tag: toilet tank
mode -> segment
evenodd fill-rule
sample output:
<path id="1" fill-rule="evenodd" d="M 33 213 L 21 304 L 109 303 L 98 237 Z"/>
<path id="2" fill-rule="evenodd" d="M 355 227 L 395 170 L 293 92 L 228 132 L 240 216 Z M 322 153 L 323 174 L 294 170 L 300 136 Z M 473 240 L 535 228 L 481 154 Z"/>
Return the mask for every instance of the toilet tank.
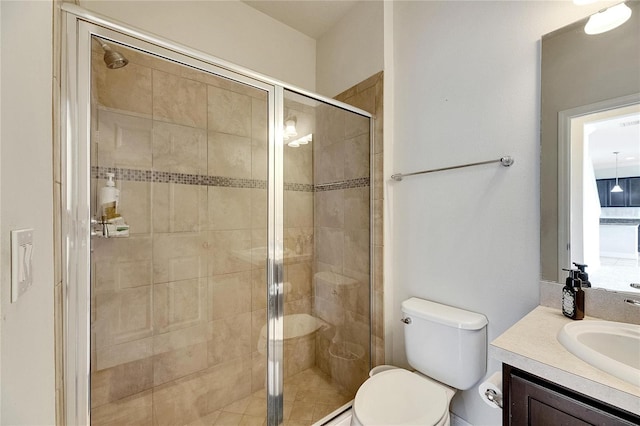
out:
<path id="1" fill-rule="evenodd" d="M 403 317 L 411 320 L 405 322 L 404 329 L 405 350 L 409 364 L 418 371 L 427 376 L 457 389 L 464 390 L 471 388 L 486 373 L 487 341 L 486 326 L 488 322 L 484 315 L 417 298 L 410 298 L 402 303 Z"/>

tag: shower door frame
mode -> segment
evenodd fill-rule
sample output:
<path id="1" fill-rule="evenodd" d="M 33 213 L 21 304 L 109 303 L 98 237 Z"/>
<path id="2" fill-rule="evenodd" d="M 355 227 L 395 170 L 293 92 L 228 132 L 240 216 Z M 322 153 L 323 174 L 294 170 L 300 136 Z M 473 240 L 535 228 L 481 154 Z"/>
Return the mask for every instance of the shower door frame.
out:
<path id="1" fill-rule="evenodd" d="M 370 149 L 373 149 L 373 114 L 344 103 L 298 88 L 193 49 L 114 21 L 69 3 L 63 3 L 62 35 L 61 88 L 58 112 L 60 121 L 61 201 L 61 245 L 62 288 L 64 409 L 67 424 L 90 424 L 90 310 L 90 279 L 91 221 L 90 198 L 91 42 L 93 35 L 143 52 L 266 91 L 268 108 L 267 226 L 267 329 L 267 420 L 269 425 L 280 425 L 283 420 L 283 392 L 284 290 L 283 286 L 284 216 L 284 145 L 282 126 L 276 125 L 284 121 L 284 89 L 288 90 L 360 115 L 370 119 Z M 373 228 L 370 224 L 370 267 L 369 290 L 372 295 L 373 268 Z M 370 185 L 370 218 L 373 218 L 373 181 Z M 371 316 L 374 310 L 370 308 L 370 357 L 372 348 L 371 335 Z M 371 159 L 370 179 L 373 175 L 373 163 Z"/>

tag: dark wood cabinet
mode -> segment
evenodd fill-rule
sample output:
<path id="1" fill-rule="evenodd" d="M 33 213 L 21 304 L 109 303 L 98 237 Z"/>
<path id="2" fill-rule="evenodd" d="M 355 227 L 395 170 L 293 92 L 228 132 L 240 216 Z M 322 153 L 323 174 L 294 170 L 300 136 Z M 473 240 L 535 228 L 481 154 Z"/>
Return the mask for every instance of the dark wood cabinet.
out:
<path id="1" fill-rule="evenodd" d="M 594 425 L 623 426 L 640 425 L 640 417 L 588 397 L 507 365 L 503 363 L 503 392 L 504 396 L 503 425 L 524 426 L 548 426 L 555 425 L 578 426 Z"/>

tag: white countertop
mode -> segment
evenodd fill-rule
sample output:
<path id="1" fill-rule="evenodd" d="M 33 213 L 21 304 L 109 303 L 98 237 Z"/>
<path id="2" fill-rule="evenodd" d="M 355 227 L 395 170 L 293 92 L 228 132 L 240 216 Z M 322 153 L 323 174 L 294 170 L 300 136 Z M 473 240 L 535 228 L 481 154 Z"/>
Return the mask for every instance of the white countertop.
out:
<path id="1" fill-rule="evenodd" d="M 558 341 L 556 337 L 560 329 L 571 320 L 563 316 L 559 310 L 542 306 L 538 306 L 490 344 L 490 356 L 502 362 L 575 391 L 636 414 L 640 416 L 640 388 L 593 367 L 567 351 Z M 592 318 L 585 317 L 585 321 Z"/>

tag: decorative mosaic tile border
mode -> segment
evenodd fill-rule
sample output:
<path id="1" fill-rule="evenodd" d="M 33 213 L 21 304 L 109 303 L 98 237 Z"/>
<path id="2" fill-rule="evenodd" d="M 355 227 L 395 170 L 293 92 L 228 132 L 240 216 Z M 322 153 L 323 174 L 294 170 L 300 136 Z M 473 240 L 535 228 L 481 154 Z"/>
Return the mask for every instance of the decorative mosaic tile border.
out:
<path id="1" fill-rule="evenodd" d="M 91 166 L 91 178 L 106 179 L 106 173 L 113 173 L 116 180 L 147 182 L 170 183 L 224 187 L 267 189 L 267 184 L 266 180 L 236 178 L 168 172 L 109 167 L 103 167 Z M 315 185 L 311 184 L 291 183 L 284 183 L 284 191 L 316 192 L 343 189 L 363 187 L 369 186 L 370 178 L 359 178 L 344 181 Z"/>
<path id="2" fill-rule="evenodd" d="M 315 191 L 318 192 L 335 190 L 350 189 L 355 188 L 366 187 L 370 185 L 370 177 L 365 177 L 363 178 L 359 178 L 348 180 L 315 185 Z"/>
<path id="3" fill-rule="evenodd" d="M 290 183 L 285 182 L 284 185 L 284 190 L 287 191 L 312 192 L 314 192 L 314 185 L 312 184 Z"/>
<path id="4" fill-rule="evenodd" d="M 191 185 L 218 186 L 222 187 L 251 188 L 266 189 L 266 181 L 262 180 L 237 178 L 180 173 L 157 171 L 107 167 L 100 167 L 92 166 L 91 171 L 91 176 L 95 178 L 106 179 L 106 173 L 113 173 L 116 180 L 167 183 L 173 183 Z"/>

